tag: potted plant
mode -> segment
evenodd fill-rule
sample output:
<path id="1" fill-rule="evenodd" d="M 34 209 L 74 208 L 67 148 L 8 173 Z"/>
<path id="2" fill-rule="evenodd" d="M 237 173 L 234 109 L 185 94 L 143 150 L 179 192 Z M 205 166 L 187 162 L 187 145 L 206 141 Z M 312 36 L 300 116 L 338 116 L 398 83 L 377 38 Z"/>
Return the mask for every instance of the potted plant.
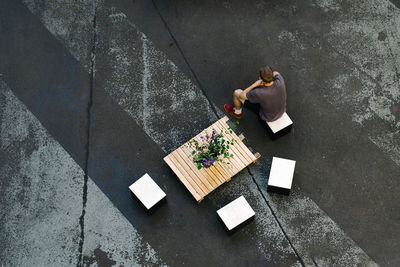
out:
<path id="1" fill-rule="evenodd" d="M 193 157 L 193 161 L 196 165 L 198 169 L 205 168 L 209 168 L 217 162 L 224 162 L 227 164 L 231 164 L 225 161 L 226 159 L 233 158 L 233 154 L 229 152 L 229 148 L 237 141 L 228 137 L 227 133 L 232 133 L 232 129 L 239 123 L 237 121 L 234 125 L 223 132 L 218 132 L 213 129 L 211 133 L 205 131 L 200 137 L 200 141 L 193 139 L 189 141 L 189 145 L 192 149 L 191 156 Z"/>

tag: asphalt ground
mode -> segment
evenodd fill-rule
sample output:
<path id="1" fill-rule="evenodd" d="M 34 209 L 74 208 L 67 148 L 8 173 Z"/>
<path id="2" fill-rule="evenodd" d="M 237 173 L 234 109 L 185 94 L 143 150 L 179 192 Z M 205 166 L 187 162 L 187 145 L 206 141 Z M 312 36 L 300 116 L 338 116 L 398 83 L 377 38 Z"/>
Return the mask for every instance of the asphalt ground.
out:
<path id="1" fill-rule="evenodd" d="M 305 1 L 301 3 L 286 1 L 44 1 L 26 0 L 22 2 L 4 0 L 0 4 L 1 171 L 0 263 L 6 266 L 108 266 L 117 265 L 262 266 L 399 266 L 400 234 L 399 202 L 400 128 L 400 13 L 397 2 L 383 1 Z M 291 133 L 273 141 L 266 134 L 256 115 L 246 110 L 237 130 L 246 136 L 245 143 L 262 155 L 258 163 L 250 166 L 198 204 L 163 161 L 164 156 L 224 115 L 222 105 L 231 102 L 232 89 L 244 88 L 257 79 L 257 68 L 268 63 L 285 77 L 288 95 L 288 113 L 295 123 Z M 233 235 L 227 235 L 217 218 L 216 210 L 243 194 L 256 212 L 256 220 Z M 128 190 L 128 186 L 147 171 L 166 192 L 168 201 L 150 216 Z M 293 189 L 289 197 L 267 193 L 266 189 L 272 156 L 297 160 Z"/>

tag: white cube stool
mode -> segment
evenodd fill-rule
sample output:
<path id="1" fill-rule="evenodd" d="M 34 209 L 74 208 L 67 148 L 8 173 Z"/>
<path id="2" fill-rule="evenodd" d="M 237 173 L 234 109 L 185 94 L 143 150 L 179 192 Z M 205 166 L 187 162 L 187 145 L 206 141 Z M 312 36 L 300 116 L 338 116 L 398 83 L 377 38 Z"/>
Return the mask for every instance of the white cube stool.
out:
<path id="1" fill-rule="evenodd" d="M 237 227 L 247 221 L 255 215 L 255 213 L 246 200 L 244 196 L 240 196 L 240 197 L 218 210 L 217 213 L 229 231 Z"/>
<path id="2" fill-rule="evenodd" d="M 277 120 L 271 122 L 267 122 L 268 125 L 274 135 L 278 134 L 282 132 L 289 131 L 293 123 L 291 119 L 289 117 L 286 112 Z"/>
<path id="3" fill-rule="evenodd" d="M 163 199 L 166 195 L 164 191 L 158 186 L 150 176 L 147 173 L 144 175 L 131 185 L 130 184 L 129 188 L 133 193 L 143 204 L 148 210 L 150 209 L 156 204 Z"/>
<path id="4" fill-rule="evenodd" d="M 268 186 L 267 191 L 273 191 L 278 193 L 289 194 L 291 189 L 294 172 L 296 161 L 275 157 L 273 157 L 270 174 L 268 182 Z"/>

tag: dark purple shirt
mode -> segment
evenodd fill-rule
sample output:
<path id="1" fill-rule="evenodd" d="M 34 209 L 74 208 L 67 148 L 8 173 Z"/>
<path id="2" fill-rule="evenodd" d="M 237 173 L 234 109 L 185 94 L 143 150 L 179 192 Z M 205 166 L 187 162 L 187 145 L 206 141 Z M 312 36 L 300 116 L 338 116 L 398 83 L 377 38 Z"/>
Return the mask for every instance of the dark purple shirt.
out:
<path id="1" fill-rule="evenodd" d="M 284 114 L 286 110 L 286 90 L 284 81 L 281 75 L 279 74 L 274 76 L 274 83 L 270 86 L 261 86 L 254 89 L 245 95 L 251 103 L 260 103 L 260 109 L 259 114 L 262 120 L 269 122 L 276 120 Z"/>

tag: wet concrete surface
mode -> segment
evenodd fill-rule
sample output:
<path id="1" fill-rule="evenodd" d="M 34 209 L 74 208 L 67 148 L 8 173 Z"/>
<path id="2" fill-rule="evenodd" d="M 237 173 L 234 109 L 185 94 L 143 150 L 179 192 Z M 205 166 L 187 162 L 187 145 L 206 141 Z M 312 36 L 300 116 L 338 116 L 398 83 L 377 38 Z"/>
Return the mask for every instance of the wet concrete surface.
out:
<path id="1" fill-rule="evenodd" d="M 75 5 L 65 1 L 50 2 L 26 0 L 22 3 L 3 1 L 0 7 L 1 17 L 0 68 L 4 106 L 21 105 L 17 113 L 32 112 L 29 120 L 15 120 L 16 125 L 40 124 L 31 131 L 53 145 L 45 147 L 35 136 L 25 135 L 21 127 L 13 129 L 10 108 L 1 110 L 2 120 L 1 201 L 7 207 L 2 214 L 2 249 L 16 254 L 2 253 L 0 261 L 7 265 L 50 264 L 89 266 L 136 265 L 246 266 L 252 264 L 259 266 L 322 266 L 371 265 L 394 266 L 398 264 L 399 237 L 398 198 L 399 186 L 398 119 L 393 111 L 399 102 L 399 31 L 393 25 L 398 22 L 399 10 L 389 2 L 359 7 L 360 2 L 309 1 L 301 4 L 255 1 L 248 3 L 237 1 L 208 2 L 86 1 Z M 247 144 L 262 154 L 261 160 L 218 189 L 198 205 L 161 158 L 223 115 L 222 104 L 231 102 L 231 89 L 244 87 L 257 78 L 257 68 L 268 63 L 283 74 L 288 87 L 288 113 L 296 124 L 291 133 L 275 141 L 269 140 L 254 113 L 246 112 L 238 130 L 244 132 Z M 34 212 L 41 206 L 33 199 L 50 198 L 41 191 L 54 190 L 54 181 L 44 181 L 35 188 L 30 181 L 44 176 L 30 171 L 31 178 L 25 178 L 20 166 L 38 165 L 19 153 L 30 148 L 34 151 L 63 151 L 61 156 L 43 155 L 45 176 L 59 180 L 59 190 L 68 185 L 70 175 L 65 171 L 55 175 L 54 168 L 61 161 L 70 165 L 57 168 L 75 170 L 74 187 L 53 201 L 59 205 L 45 210 L 44 215 L 65 217 L 66 226 L 52 231 L 61 235 L 71 232 L 75 235 L 66 246 L 61 239 L 52 243 L 40 237 L 41 231 L 33 231 L 29 239 L 13 234 L 13 228 L 28 232 L 31 226 L 43 229 L 43 220 L 31 221 L 23 208 L 16 206 L 17 199 L 8 197 L 15 191 L 33 191 L 34 196 L 25 206 Z M 243 193 L 256 212 L 256 220 L 231 237 L 226 234 L 217 219 L 215 211 Z M 297 160 L 293 193 L 288 197 L 266 193 L 266 187 L 272 155 Z M 149 216 L 126 188 L 147 171 L 166 192 L 168 202 Z M 11 133 L 26 141 L 11 146 L 7 138 Z M 48 254 L 18 253 L 23 250 L 47 251 L 50 245 L 54 252 Z M 74 209 L 74 215 L 66 214 L 60 206 Z M 5 155 L 14 155 L 16 164 L 12 165 Z M 361 45 L 360 40 L 365 42 L 376 39 L 370 46 Z M 380 27 L 382 20 L 391 22 Z M 17 186 L 12 180 L 24 181 Z M 364 33 L 359 41 L 356 33 Z M 358 13 L 348 7 L 360 8 Z"/>

